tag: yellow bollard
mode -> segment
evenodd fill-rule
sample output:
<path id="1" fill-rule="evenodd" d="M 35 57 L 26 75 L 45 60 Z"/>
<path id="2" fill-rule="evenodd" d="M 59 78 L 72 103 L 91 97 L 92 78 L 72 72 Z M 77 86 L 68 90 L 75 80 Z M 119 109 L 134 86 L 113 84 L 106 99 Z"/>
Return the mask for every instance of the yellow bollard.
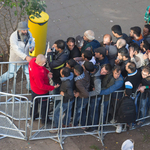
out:
<path id="1" fill-rule="evenodd" d="M 40 18 L 36 18 L 36 16 L 34 19 L 29 16 L 28 23 L 28 27 L 30 28 L 29 30 L 32 34 L 33 38 L 35 38 L 35 48 L 33 52 L 31 52 L 33 53 L 29 52 L 29 55 L 35 57 L 39 54 L 45 54 L 46 45 L 47 31 L 48 25 L 49 15 L 47 13 L 43 12 L 42 11 L 40 15 L 42 16 Z"/>

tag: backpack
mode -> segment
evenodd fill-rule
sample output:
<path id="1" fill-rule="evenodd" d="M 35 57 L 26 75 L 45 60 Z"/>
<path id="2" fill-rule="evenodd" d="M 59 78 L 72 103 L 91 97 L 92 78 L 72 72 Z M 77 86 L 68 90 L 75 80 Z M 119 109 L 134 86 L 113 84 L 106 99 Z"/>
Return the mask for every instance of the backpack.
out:
<path id="1" fill-rule="evenodd" d="M 123 97 L 119 102 L 118 105 L 117 114 L 116 112 L 117 117 L 116 118 L 118 123 L 129 123 L 127 124 L 132 123 L 134 123 L 136 119 L 136 109 L 134 101 L 131 97 L 127 96 Z"/>
<path id="2" fill-rule="evenodd" d="M 146 10 L 146 12 L 144 18 L 146 23 L 149 24 L 150 24 L 150 6 L 148 6 Z"/>

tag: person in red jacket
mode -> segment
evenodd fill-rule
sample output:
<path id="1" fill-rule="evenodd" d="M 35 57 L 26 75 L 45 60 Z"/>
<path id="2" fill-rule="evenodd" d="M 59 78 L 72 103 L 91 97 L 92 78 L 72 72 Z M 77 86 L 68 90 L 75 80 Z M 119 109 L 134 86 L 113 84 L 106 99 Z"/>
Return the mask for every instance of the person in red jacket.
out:
<path id="1" fill-rule="evenodd" d="M 31 103 L 32 101 L 30 112 L 30 116 L 32 116 L 32 113 L 33 101 L 36 96 L 49 95 L 49 91 L 51 91 L 60 86 L 59 84 L 55 85 L 56 86 L 51 86 L 49 83 L 49 78 L 52 78 L 52 73 L 47 70 L 44 66 L 46 62 L 46 58 L 41 54 L 39 54 L 36 58 L 32 58 L 32 59 L 29 63 L 29 72 L 30 82 L 32 93 L 32 98 Z M 42 98 L 42 105 L 41 109 L 42 123 L 45 124 L 45 121 L 46 119 L 48 123 L 49 121 L 49 119 L 46 114 L 47 106 L 47 98 Z M 35 118 L 39 117 L 38 108 L 38 103 L 41 99 L 39 98 L 34 101 L 34 107 L 33 120 L 35 120 Z M 47 116 L 47 120 L 46 118 Z"/>

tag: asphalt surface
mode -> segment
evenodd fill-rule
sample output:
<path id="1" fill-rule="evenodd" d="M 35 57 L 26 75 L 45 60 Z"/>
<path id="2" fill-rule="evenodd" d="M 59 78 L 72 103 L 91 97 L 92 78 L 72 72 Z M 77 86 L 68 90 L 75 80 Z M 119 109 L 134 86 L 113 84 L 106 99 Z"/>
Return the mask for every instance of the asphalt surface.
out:
<path id="1" fill-rule="evenodd" d="M 51 45 L 57 40 L 60 39 L 66 40 L 69 36 L 75 37 L 78 35 L 83 35 L 86 30 L 90 29 L 94 31 L 95 32 L 95 36 L 98 41 L 102 41 L 102 38 L 104 34 L 112 34 L 111 31 L 111 27 L 116 24 L 118 24 L 122 27 L 122 31 L 128 35 L 130 31 L 130 27 L 136 26 L 140 26 L 142 30 L 143 28 L 145 23 L 144 22 L 144 17 L 147 6 L 150 5 L 150 1 L 148 0 L 142 0 L 144 1 L 138 0 L 46 0 L 46 4 L 47 6 L 46 11 L 48 14 L 50 18 L 48 24 L 47 42 L 48 41 L 50 41 Z M 115 41 L 115 38 L 112 39 Z"/>

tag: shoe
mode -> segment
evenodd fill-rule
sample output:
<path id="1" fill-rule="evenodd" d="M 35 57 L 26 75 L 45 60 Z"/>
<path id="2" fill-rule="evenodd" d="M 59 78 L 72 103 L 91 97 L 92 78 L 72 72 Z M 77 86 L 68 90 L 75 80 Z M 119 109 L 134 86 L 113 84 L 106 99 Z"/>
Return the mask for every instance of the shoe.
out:
<path id="1" fill-rule="evenodd" d="M 90 127 L 84 130 L 85 133 L 89 133 L 99 131 L 97 130 L 99 129 Z"/>
<path id="2" fill-rule="evenodd" d="M 122 129 L 122 125 L 117 125 L 116 127 L 117 127 L 116 129 L 116 133 L 121 133 Z"/>

